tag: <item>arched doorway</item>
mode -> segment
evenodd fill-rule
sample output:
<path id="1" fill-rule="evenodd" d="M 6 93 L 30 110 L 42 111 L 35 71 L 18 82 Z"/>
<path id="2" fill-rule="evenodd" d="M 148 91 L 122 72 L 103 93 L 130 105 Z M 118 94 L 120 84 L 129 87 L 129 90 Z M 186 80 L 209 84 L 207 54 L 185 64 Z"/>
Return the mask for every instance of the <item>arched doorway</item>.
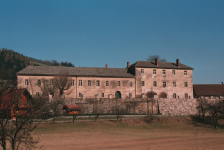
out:
<path id="1" fill-rule="evenodd" d="M 115 98 L 121 98 L 121 94 L 120 91 L 116 91 L 115 94 Z"/>

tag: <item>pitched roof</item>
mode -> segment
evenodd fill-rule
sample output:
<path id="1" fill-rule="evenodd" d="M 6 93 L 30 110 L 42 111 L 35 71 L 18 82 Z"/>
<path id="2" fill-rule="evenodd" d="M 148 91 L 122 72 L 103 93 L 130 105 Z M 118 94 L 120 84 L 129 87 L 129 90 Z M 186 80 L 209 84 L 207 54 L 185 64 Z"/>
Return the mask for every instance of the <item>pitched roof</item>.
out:
<path id="1" fill-rule="evenodd" d="M 88 67 L 71 67 L 53 66 L 29 66 L 25 68 L 17 73 L 17 75 L 57 75 L 61 72 L 65 72 L 72 76 L 87 76 L 106 77 L 128 77 L 132 78 L 135 76 L 130 73 L 128 73 L 128 69 L 126 68 L 106 68 Z"/>
<path id="2" fill-rule="evenodd" d="M 177 66 L 176 63 L 170 62 L 158 62 L 158 66 L 157 67 L 154 61 L 137 61 L 137 62 L 131 65 L 130 67 L 145 68 L 157 68 L 172 69 L 181 69 L 192 70 L 194 69 L 190 67 L 180 63 L 180 67 Z"/>
<path id="3" fill-rule="evenodd" d="M 194 84 L 193 86 L 194 92 L 197 96 L 224 96 L 224 84 Z"/>
<path id="4" fill-rule="evenodd" d="M 26 89 L 22 88 L 24 89 L 20 89 L 8 90 L 6 94 L 2 97 L 1 108 L 2 109 L 9 109 L 12 105 L 12 103 L 15 103 L 18 98 L 23 94 Z"/>

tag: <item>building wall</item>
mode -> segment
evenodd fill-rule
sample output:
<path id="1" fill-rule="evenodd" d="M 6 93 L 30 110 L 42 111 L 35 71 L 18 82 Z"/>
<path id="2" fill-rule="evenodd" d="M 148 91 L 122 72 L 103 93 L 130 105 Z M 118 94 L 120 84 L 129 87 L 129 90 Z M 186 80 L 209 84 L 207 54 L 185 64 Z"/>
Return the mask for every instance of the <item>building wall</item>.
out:
<path id="1" fill-rule="evenodd" d="M 104 93 L 104 97 L 107 98 L 108 98 L 109 94 L 111 94 L 113 99 L 114 97 L 115 99 L 115 92 L 118 91 L 122 94 L 123 94 L 124 98 L 129 97 L 129 93 L 132 93 L 132 97 L 135 97 L 135 79 L 133 78 L 109 78 L 91 77 L 77 77 L 77 98 L 79 97 L 79 93 L 81 93 L 87 98 L 92 98 L 96 96 L 94 95 L 99 95 L 99 98 L 102 98 L 102 95 L 100 94 Z M 82 86 L 79 86 L 79 80 L 82 80 Z M 88 86 L 88 80 L 91 80 L 91 86 Z M 97 81 L 100 81 L 100 86 L 97 86 Z M 109 86 L 106 86 L 106 81 L 110 82 L 109 83 Z M 117 82 L 120 81 L 120 86 L 117 85 Z M 130 82 L 132 82 L 132 86 L 130 86 Z"/>
<path id="2" fill-rule="evenodd" d="M 169 69 L 151 68 L 137 68 L 135 69 L 136 79 L 136 95 L 141 95 L 142 93 L 146 93 L 152 90 L 157 93 L 158 96 L 161 92 L 165 92 L 167 94 L 167 98 L 173 98 L 173 93 L 176 93 L 177 98 L 185 98 L 185 94 L 188 94 L 188 98 L 193 98 L 193 83 L 192 70 L 188 70 L 176 69 L 175 71 L 175 75 L 173 75 L 171 71 L 175 69 Z M 157 82 L 157 86 L 153 86 L 153 85 L 154 80 L 155 81 Z M 166 87 L 163 87 L 163 82 L 166 82 Z M 173 87 L 173 82 L 176 82 L 176 87 Z M 164 71 L 165 69 L 166 75 L 162 74 L 163 69 Z M 144 81 L 145 85 L 143 87 L 142 85 L 142 81 Z M 144 75 L 142 72 L 141 74 L 141 69 L 145 70 L 144 71 Z M 153 74 L 153 70 L 156 70 L 156 74 Z M 184 71 L 187 71 L 187 75 L 184 75 Z M 187 87 L 185 87 L 185 82 L 187 82 Z"/>
<path id="3" fill-rule="evenodd" d="M 68 80 L 74 80 L 74 86 L 71 86 L 68 91 L 67 89 L 64 93 L 67 98 L 79 98 L 79 93 L 80 93 L 86 98 L 95 98 L 96 95 L 99 95 L 99 98 L 102 98 L 102 93 L 104 93 L 104 98 L 108 98 L 109 94 L 111 94 L 111 98 L 115 98 L 115 92 L 118 91 L 125 97 L 123 98 L 129 97 L 129 93 L 132 93 L 132 97 L 135 97 L 135 79 L 133 78 L 112 78 L 106 77 L 108 78 L 96 77 L 69 77 L 70 79 Z M 23 76 L 19 75 L 18 77 L 17 75 L 18 88 L 27 88 L 31 95 L 36 95 L 37 91 L 41 95 L 44 88 L 43 87 L 43 83 L 41 83 L 42 90 L 37 84 L 38 79 L 42 81 L 44 79 L 49 81 L 50 83 L 50 79 L 54 79 L 54 76 Z M 25 80 L 28 79 L 29 84 L 25 86 Z M 91 80 L 91 86 L 88 86 L 88 80 Z M 82 80 L 82 86 L 79 85 L 79 80 Z M 97 86 L 97 81 L 99 81 L 101 86 Z M 108 81 L 110 86 L 106 86 L 106 81 Z M 116 86 L 118 81 L 120 81 L 120 86 Z M 130 86 L 130 82 L 132 82 L 132 86 Z"/>

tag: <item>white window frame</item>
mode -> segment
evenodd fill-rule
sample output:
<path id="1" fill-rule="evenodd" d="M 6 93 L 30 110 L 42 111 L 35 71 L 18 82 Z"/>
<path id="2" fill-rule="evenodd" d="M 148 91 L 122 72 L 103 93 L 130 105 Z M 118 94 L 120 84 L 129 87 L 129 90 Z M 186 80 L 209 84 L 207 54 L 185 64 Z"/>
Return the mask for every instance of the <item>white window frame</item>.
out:
<path id="1" fill-rule="evenodd" d="M 155 81 L 153 81 L 153 86 L 157 86 L 157 82 Z"/>
<path id="2" fill-rule="evenodd" d="M 29 85 L 29 80 L 27 79 L 25 79 L 25 85 Z"/>
<path id="3" fill-rule="evenodd" d="M 54 84 L 53 79 L 50 79 L 50 85 L 53 85 Z"/>
<path id="4" fill-rule="evenodd" d="M 173 93 L 173 98 L 176 98 L 176 93 Z"/>
<path id="5" fill-rule="evenodd" d="M 166 82 L 163 82 L 163 87 L 166 87 Z"/>
<path id="6" fill-rule="evenodd" d="M 71 80 L 71 86 L 74 86 L 74 80 Z"/>
<path id="7" fill-rule="evenodd" d="M 91 80 L 88 80 L 88 86 L 91 86 Z"/>
<path id="8" fill-rule="evenodd" d="M 106 81 L 106 86 L 109 86 L 109 81 Z"/>
<path id="9" fill-rule="evenodd" d="M 79 80 L 79 86 L 82 86 L 82 80 Z"/>
<path id="10" fill-rule="evenodd" d="M 141 69 L 141 74 L 144 74 L 144 69 Z"/>
<path id="11" fill-rule="evenodd" d="M 173 82 L 173 87 L 176 87 L 176 82 Z"/>
<path id="12" fill-rule="evenodd" d="M 153 72 L 153 74 L 156 74 L 156 69 L 154 69 Z"/>
<path id="13" fill-rule="evenodd" d="M 117 86 L 120 86 L 120 81 L 117 81 Z"/>
<path id="14" fill-rule="evenodd" d="M 184 71 L 184 75 L 187 75 L 187 71 Z"/>
<path id="15" fill-rule="evenodd" d="M 162 74 L 165 75 L 166 74 L 166 70 L 162 70 Z"/>
<path id="16" fill-rule="evenodd" d="M 39 78 L 37 81 L 37 85 L 40 86 L 41 86 L 41 80 Z"/>
<path id="17" fill-rule="evenodd" d="M 98 79 L 96 82 L 96 86 L 100 86 L 100 81 Z"/>
<path id="18" fill-rule="evenodd" d="M 172 70 L 172 75 L 176 75 L 176 74 L 175 70 Z"/>

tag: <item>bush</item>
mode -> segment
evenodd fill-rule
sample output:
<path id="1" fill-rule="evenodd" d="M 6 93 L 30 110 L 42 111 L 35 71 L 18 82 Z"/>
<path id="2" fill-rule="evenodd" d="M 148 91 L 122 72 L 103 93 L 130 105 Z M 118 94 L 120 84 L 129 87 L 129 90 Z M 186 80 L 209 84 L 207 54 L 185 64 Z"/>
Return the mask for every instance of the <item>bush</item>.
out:
<path id="1" fill-rule="evenodd" d="M 150 91 L 146 93 L 147 98 L 154 98 L 154 95 L 157 95 L 157 93 L 153 91 Z"/>

